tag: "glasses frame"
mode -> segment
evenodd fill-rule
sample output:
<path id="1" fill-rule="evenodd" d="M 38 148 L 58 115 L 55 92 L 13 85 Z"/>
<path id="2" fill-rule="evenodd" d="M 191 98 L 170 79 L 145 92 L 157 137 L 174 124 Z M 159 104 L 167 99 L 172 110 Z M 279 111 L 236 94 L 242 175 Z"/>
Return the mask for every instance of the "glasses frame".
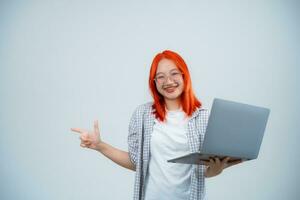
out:
<path id="1" fill-rule="evenodd" d="M 167 78 L 161 83 L 160 83 L 157 81 L 157 77 L 156 76 L 153 80 L 158 84 L 161 84 L 165 83 L 168 79 L 169 78 L 173 81 L 175 80 L 173 79 L 171 74 L 167 75 L 164 74 L 164 76 Z M 184 75 L 185 74 L 180 71 L 178 71 L 181 75 L 182 78 Z"/>

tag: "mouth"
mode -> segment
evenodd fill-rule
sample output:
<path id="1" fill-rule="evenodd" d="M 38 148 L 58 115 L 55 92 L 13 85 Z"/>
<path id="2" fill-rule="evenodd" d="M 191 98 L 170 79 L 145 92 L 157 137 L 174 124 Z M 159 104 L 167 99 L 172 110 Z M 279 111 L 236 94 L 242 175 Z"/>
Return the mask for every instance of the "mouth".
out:
<path id="1" fill-rule="evenodd" d="M 173 86 L 175 87 L 170 87 L 163 89 L 168 93 L 173 93 L 176 89 L 178 86 Z"/>

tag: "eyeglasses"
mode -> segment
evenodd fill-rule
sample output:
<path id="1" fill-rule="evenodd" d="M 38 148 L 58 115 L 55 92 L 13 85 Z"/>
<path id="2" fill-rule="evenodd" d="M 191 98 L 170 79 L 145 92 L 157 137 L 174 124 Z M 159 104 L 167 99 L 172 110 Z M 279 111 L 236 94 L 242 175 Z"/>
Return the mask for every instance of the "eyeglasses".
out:
<path id="1" fill-rule="evenodd" d="M 161 84 L 165 82 L 167 79 L 168 78 L 170 77 L 172 80 L 177 81 L 181 78 L 182 78 L 183 73 L 182 73 L 178 71 L 173 71 L 169 76 L 162 74 L 157 75 L 154 79 L 154 80 L 157 84 Z"/>

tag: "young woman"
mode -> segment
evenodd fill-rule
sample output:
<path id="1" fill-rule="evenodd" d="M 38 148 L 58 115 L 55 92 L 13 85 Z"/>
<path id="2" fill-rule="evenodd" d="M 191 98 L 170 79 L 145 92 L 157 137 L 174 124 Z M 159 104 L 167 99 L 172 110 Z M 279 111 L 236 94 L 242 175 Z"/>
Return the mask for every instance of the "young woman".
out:
<path id="1" fill-rule="evenodd" d="M 80 133 L 81 147 L 93 149 L 98 151 L 119 165 L 128 169 L 135 171 L 134 200 L 202 200 L 205 196 L 205 178 L 212 177 L 219 174 L 226 168 L 240 163 L 241 161 L 232 162 L 228 163 L 229 157 L 222 160 L 218 158 L 211 158 L 209 162 L 204 162 L 205 165 L 170 163 L 167 160 L 190 153 L 202 151 L 201 150 L 209 115 L 209 111 L 201 107 L 201 103 L 196 97 L 193 91 L 191 80 L 188 68 L 185 62 L 180 55 L 169 50 L 159 53 L 155 56 L 151 66 L 149 80 L 149 87 L 154 101 L 139 105 L 134 111 L 129 124 L 128 147 L 128 152 L 117 149 L 101 140 L 98 124 L 98 120 L 94 122 L 94 131 L 90 131 L 77 128 L 71 128 L 71 130 Z"/>

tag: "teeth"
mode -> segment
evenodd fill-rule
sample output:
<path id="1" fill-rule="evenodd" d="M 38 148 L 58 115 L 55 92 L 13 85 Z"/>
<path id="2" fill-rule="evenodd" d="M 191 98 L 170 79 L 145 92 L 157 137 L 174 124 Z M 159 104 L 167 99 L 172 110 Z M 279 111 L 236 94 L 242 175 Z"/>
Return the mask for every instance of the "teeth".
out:
<path id="1" fill-rule="evenodd" d="M 170 87 L 168 88 L 164 89 L 166 90 L 171 90 L 177 88 L 175 87 Z"/>
<path id="2" fill-rule="evenodd" d="M 172 87 L 170 88 L 166 88 L 165 90 L 167 91 L 171 91 L 175 90 L 176 87 Z"/>

